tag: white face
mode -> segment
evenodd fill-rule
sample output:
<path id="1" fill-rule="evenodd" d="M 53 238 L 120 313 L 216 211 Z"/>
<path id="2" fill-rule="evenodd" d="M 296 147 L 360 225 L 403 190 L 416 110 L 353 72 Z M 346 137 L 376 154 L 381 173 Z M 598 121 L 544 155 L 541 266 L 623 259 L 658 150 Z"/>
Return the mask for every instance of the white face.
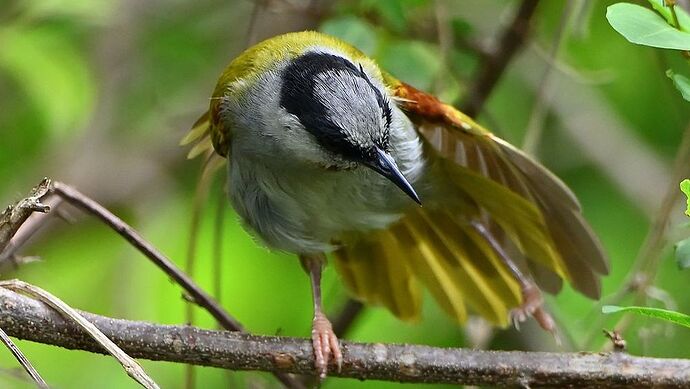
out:
<path id="1" fill-rule="evenodd" d="M 377 148 L 388 151 L 392 111 L 388 97 L 382 85 L 374 85 L 360 64 L 354 63 L 344 57 L 325 52 L 308 52 L 293 60 L 283 69 L 280 104 L 288 113 L 294 115 L 305 129 L 330 156 L 328 164 L 342 160 L 350 162 L 366 162 L 375 157 Z"/>
<path id="2" fill-rule="evenodd" d="M 299 160 L 320 165 L 327 168 L 342 169 L 357 167 L 358 163 L 374 157 L 377 148 L 390 152 L 390 130 L 394 123 L 393 107 L 384 87 L 365 72 L 362 66 L 338 55 L 312 51 L 284 63 L 275 70 L 267 72 L 257 81 L 249 85 L 240 85 L 245 92 L 230 94 L 234 96 L 241 94 L 241 98 L 234 100 L 227 98 L 223 105 L 223 115 L 231 128 L 236 128 L 232 135 L 234 139 L 246 139 L 257 154 L 281 155 L 291 160 Z"/>

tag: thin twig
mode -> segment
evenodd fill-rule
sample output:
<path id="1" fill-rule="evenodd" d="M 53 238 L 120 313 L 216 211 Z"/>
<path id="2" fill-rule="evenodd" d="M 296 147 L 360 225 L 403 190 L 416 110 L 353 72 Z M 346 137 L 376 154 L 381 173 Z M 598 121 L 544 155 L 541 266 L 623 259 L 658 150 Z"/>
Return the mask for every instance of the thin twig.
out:
<path id="1" fill-rule="evenodd" d="M 159 251 L 130 226 L 99 204 L 69 185 L 55 181 L 52 186 L 54 191 L 69 203 L 100 219 L 124 238 L 179 284 L 195 302 L 206 309 L 224 328 L 234 331 L 241 331 L 242 327 L 240 323 L 229 315 L 215 300 L 204 291 L 187 275 L 183 272 L 169 259 Z"/>
<path id="2" fill-rule="evenodd" d="M 217 191 L 217 201 L 214 224 L 213 235 L 212 274 L 212 293 L 218 302 L 220 303 L 222 298 L 222 273 L 223 251 L 223 244 L 226 238 L 224 233 L 225 231 L 225 222 L 226 218 L 225 211 L 228 207 L 226 195 L 223 191 Z"/>
<path id="3" fill-rule="evenodd" d="M 100 219 L 141 252 L 184 289 L 189 296 L 199 305 L 206 309 L 217 321 L 224 328 L 231 331 L 243 331 L 241 324 L 227 313 L 217 302 L 194 282 L 190 277 L 183 272 L 171 261 L 146 240 L 135 230 L 102 206 L 70 186 L 57 181 L 52 184 L 53 191 L 71 204 Z M 290 376 L 280 373 L 276 373 L 277 378 L 286 386 L 290 388 L 301 388 L 304 386 Z"/>
<path id="4" fill-rule="evenodd" d="M 553 41 L 546 67 L 537 87 L 536 95 L 525 134 L 522 149 L 529 154 L 535 155 L 543 132 L 543 126 L 547 111 L 547 101 L 550 98 L 549 93 L 551 89 L 549 85 L 551 78 L 551 74 L 563 43 L 566 40 L 571 23 L 571 16 L 575 7 L 574 1 L 570 0 L 565 3 L 563 11 L 560 19 L 558 28 L 554 36 Z"/>
<path id="5" fill-rule="evenodd" d="M 266 4 L 266 0 L 254 0 L 253 3 L 252 12 L 249 19 L 245 41 L 245 47 L 248 47 L 256 43 L 257 43 L 257 36 L 256 25 L 259 14 Z"/>
<path id="6" fill-rule="evenodd" d="M 195 275 L 196 254 L 199 240 L 199 232 L 201 225 L 203 214 L 204 206 L 208 197 L 208 193 L 215 173 L 222 165 L 213 161 L 222 160 L 213 153 L 208 155 L 202 166 L 200 176 L 197 183 L 193 201 L 188 246 L 185 264 L 185 272 L 192 280 Z M 189 389 L 194 389 L 195 385 L 195 373 L 193 365 L 187 365 L 185 371 L 185 381 L 184 388 Z M 185 317 L 187 325 L 193 325 L 195 317 L 195 306 L 190 302 L 185 305 Z"/>
<path id="7" fill-rule="evenodd" d="M 123 366 L 128 375 L 144 387 L 148 389 L 159 389 L 159 387 L 146 373 L 141 366 L 114 343 L 93 324 L 85 318 L 78 312 L 53 295 L 42 289 L 19 280 L 8 280 L 6 281 L 0 281 L 0 287 L 16 292 L 21 292 L 43 302 L 58 312 L 63 316 L 79 327 L 101 346 Z"/>
<path id="8" fill-rule="evenodd" d="M 0 327 L 0 339 L 10 351 L 24 369 L 39 388 L 43 389 L 47 389 L 49 387 L 45 381 L 21 351 L 14 343 L 4 331 Z"/>
<path id="9" fill-rule="evenodd" d="M 367 344 L 342 341 L 344 363 L 340 372 L 331 369 L 330 375 L 360 379 L 372 379 L 392 381 L 501 386 L 600 387 L 690 387 L 690 360 L 636 357 L 623 353 L 563 353 L 484 351 L 411 345 Z M 312 346 L 309 340 L 298 338 L 255 336 L 236 332 L 204 330 L 187 326 L 156 325 L 149 323 L 114 319 L 83 312 L 83 316 L 93 323 L 130 355 L 141 358 L 241 370 L 281 371 L 302 374 L 315 374 Z M 52 345 L 95 352 L 103 352 L 102 347 L 85 335 L 79 327 L 36 301 L 0 288 L 0 324 L 11 336 Z"/>
<path id="10" fill-rule="evenodd" d="M 488 97 L 506 68 L 509 62 L 522 46 L 526 40 L 530 29 L 530 23 L 531 19 L 534 14 L 538 4 L 538 0 L 523 0 L 510 25 L 504 31 L 500 38 L 497 49 L 487 56 L 483 58 L 485 60 L 480 65 L 480 72 L 476 80 L 468 94 L 465 102 L 462 106 L 462 111 L 470 117 L 476 117 L 483 107 Z"/>
<path id="11" fill-rule="evenodd" d="M 632 266 L 621 288 L 612 296 L 606 299 L 605 304 L 616 305 L 632 292 L 635 296 L 635 304 L 641 304 L 646 296 L 646 289 L 654 283 L 664 249 L 668 243 L 666 237 L 669 225 L 675 206 L 682 196 L 677 184 L 690 173 L 690 125 L 688 125 L 678 148 L 673 170 L 664 196 L 655 218 Z M 630 323 L 629 314 L 622 315 L 614 327 L 619 331 L 624 333 L 624 328 Z M 592 343 L 596 338 L 593 330 L 585 339 L 584 346 L 587 349 L 591 348 Z M 599 317 L 598 323 L 591 328 L 602 328 L 603 318 Z"/>
<path id="12" fill-rule="evenodd" d="M 13 267 L 17 267 L 16 259 L 19 257 L 17 253 L 19 249 L 43 227 L 46 223 L 45 218 L 49 217 L 55 211 L 60 209 L 60 205 L 63 201 L 58 197 L 48 192 L 40 201 L 52 212 L 47 213 L 39 212 L 32 213 L 21 225 L 6 244 L 4 249 L 0 253 L 0 273 L 3 273 Z"/>

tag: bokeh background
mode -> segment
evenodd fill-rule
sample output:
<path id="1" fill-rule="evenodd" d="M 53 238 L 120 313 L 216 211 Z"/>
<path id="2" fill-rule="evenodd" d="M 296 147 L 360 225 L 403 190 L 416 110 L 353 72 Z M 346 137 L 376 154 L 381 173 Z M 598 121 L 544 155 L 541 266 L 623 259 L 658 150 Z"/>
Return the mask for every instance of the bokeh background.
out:
<path id="1" fill-rule="evenodd" d="M 482 63 L 482 53 L 490 52 L 521 2 L 512 0 L 355 0 L 351 1 L 249 0 L 112 0 L 0 0 L 0 206 L 16 201 L 45 175 L 70 183 L 117 213 L 182 267 L 188 255 L 194 196 L 202 160 L 187 160 L 178 140 L 205 109 L 219 73 L 247 44 L 283 31 L 314 28 L 346 39 L 370 55 L 394 75 L 451 103 L 462 104 Z M 690 108 L 663 73 L 670 67 L 687 74 L 689 68 L 678 53 L 631 45 L 609 26 L 604 16 L 610 1 L 542 1 L 537 10 L 529 42 L 504 72 L 478 119 L 510 142 L 524 146 L 567 182 L 581 199 L 585 213 L 611 257 L 613 273 L 604 280 L 603 301 L 664 307 L 690 313 L 689 272 L 679 270 L 672 257 L 671 243 L 688 236 L 677 189 L 678 174 L 688 175 L 688 160 L 674 173 L 673 166 L 683 133 L 690 123 Z M 42 259 L 3 271 L 2 278 L 20 278 L 50 291 L 74 307 L 108 316 L 170 324 L 185 323 L 186 304 L 178 287 L 134 249 L 98 222 L 64 207 L 74 223 L 53 217 L 18 254 Z M 452 323 L 430 300 L 424 306 L 424 318 L 418 323 L 401 323 L 380 307 L 368 307 L 356 318 L 345 338 L 371 342 L 407 342 L 431 345 L 534 350 L 606 350 L 609 344 L 601 329 L 621 328 L 632 354 L 666 357 L 690 357 L 690 331 L 639 317 L 602 316 L 599 305 L 566 288 L 560 295 L 548 298 L 549 308 L 560 322 L 562 346 L 531 323 L 515 329 L 491 329 L 478 319 L 463 328 Z M 222 180 L 217 178 L 203 206 L 193 276 L 253 333 L 308 336 L 312 312 L 308 279 L 294 258 L 262 249 L 241 228 L 222 196 Z M 20 341 L 19 346 L 54 388 L 137 388 L 112 358 Z M 196 368 L 193 376 L 197 387 L 277 387 L 274 377 L 261 373 L 229 373 L 218 369 Z M 146 370 L 163 388 L 185 388 L 186 374 L 184 365 L 142 361 Z M 0 388 L 31 388 L 7 350 L 0 348 Z M 327 312 L 336 315 L 348 297 L 331 267 L 323 280 Z M 395 387 L 400 384 L 328 379 L 323 387 Z M 222 263 L 213 265 L 214 232 L 222 218 Z M 194 324 L 215 329 L 213 320 L 196 308 Z M 652 284 L 629 282 L 635 264 L 644 264 L 636 274 L 638 281 L 651 276 Z M 648 240 L 649 231 L 667 238 Z"/>

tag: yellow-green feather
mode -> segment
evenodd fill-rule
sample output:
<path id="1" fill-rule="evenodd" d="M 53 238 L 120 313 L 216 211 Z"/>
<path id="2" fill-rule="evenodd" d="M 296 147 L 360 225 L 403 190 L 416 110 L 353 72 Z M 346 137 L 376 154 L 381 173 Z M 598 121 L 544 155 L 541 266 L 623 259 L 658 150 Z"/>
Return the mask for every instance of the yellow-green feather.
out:
<path id="1" fill-rule="evenodd" d="M 597 241 L 582 218 L 577 200 L 562 182 L 534 161 L 450 106 L 443 105 L 444 121 L 426 128 L 424 113 L 416 113 L 415 126 L 427 143 L 425 155 L 434 171 L 442 198 L 411 211 L 387 230 L 373 231 L 342 239 L 343 247 L 334 253 L 336 267 L 348 289 L 361 300 L 385 306 L 401 319 L 416 319 L 421 311 L 421 285 L 425 286 L 444 311 L 460 323 L 466 320 L 468 307 L 498 325 L 508 324 L 508 310 L 522 303 L 519 284 L 489 245 L 467 222 L 471 219 L 488 215 L 517 249 L 527 272 L 531 269 L 542 269 L 539 273 L 531 271 L 539 283 L 540 272 L 546 281 L 559 277 L 572 281 L 576 288 L 593 297 L 598 294 L 598 275 L 608 271 L 607 262 Z M 337 52 L 362 65 L 372 77 L 379 79 L 402 103 L 406 86 L 391 75 L 380 70 L 374 61 L 352 46 L 336 38 L 316 32 L 308 31 L 281 35 L 256 44 L 234 59 L 220 76 L 207 113 L 202 116 L 184 140 L 184 144 L 198 142 L 189 154 L 198 154 L 211 148 L 211 139 L 218 154 L 226 155 L 231 137 L 231 124 L 220 118 L 222 102 L 226 96 L 240 96 L 261 74 L 311 49 Z M 465 147 L 467 163 L 459 163 L 455 150 L 461 146 Z M 442 139 L 431 148 L 435 134 Z"/>

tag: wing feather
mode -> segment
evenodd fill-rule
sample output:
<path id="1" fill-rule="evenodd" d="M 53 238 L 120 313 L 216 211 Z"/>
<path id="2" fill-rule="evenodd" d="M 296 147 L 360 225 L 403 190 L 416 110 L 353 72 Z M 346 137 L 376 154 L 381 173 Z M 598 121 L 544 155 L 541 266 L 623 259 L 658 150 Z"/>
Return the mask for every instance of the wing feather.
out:
<path id="1" fill-rule="evenodd" d="M 346 244 L 335 256 L 348 256 L 354 253 L 371 261 L 379 260 L 372 252 L 384 257 L 388 267 L 395 263 L 408 269 L 431 293 L 434 298 L 449 315 L 459 321 L 465 321 L 468 307 L 494 323 L 506 324 L 508 310 L 520 304 L 522 299 L 517 281 L 483 238 L 470 227 L 468 221 L 475 219 L 482 220 L 509 252 L 515 255 L 514 260 L 522 271 L 530 275 L 544 291 L 555 293 L 561 290 L 563 279 L 570 281 L 577 290 L 592 298 L 600 296 L 600 275 L 608 273 L 608 261 L 598 240 L 582 216 L 580 204 L 567 186 L 540 164 L 506 142 L 496 137 L 460 112 L 430 96 L 384 74 L 395 100 L 412 120 L 425 143 L 425 157 L 428 162 L 426 175 L 431 194 L 425 193 L 424 207 L 412 209 L 397 223 L 388 229 L 394 239 L 376 239 L 376 232 L 365 250 L 357 250 L 357 244 Z M 373 290 L 355 290 L 357 296 L 368 301 L 383 290 L 391 295 L 397 293 L 384 284 L 380 287 L 372 285 Z M 386 306 L 392 305 L 393 298 L 383 299 Z M 377 244 L 388 249 L 374 248 Z M 391 255 L 399 256 L 391 262 Z"/>

